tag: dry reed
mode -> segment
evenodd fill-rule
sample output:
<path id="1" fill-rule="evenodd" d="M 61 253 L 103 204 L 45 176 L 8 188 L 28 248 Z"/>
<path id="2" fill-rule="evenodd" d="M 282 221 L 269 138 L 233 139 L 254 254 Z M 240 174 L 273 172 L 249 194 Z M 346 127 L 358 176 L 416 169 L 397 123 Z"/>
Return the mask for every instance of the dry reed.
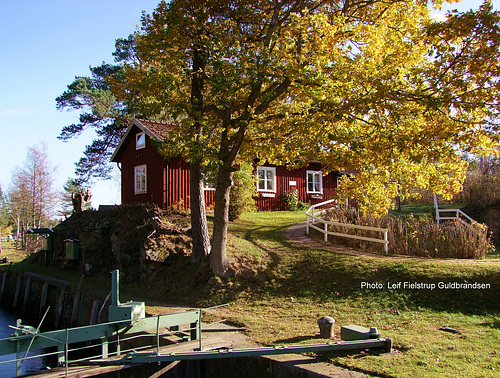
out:
<path id="1" fill-rule="evenodd" d="M 387 217 L 375 218 L 369 215 L 364 215 L 355 209 L 350 208 L 346 209 L 331 209 L 326 212 L 325 219 L 329 221 L 388 229 L 389 254 L 396 255 L 403 255 L 434 258 L 481 259 L 494 250 L 494 246 L 488 234 L 487 226 L 477 223 L 468 224 L 460 220 L 447 222 L 438 226 L 433 219 L 418 219 L 411 217 L 406 218 L 398 217 Z M 334 236 L 329 238 L 332 243 L 379 253 L 383 253 L 383 245 L 373 242 L 362 241 Z M 329 231 L 374 238 L 380 238 L 380 232 L 361 230 L 340 226 L 329 226 Z"/>

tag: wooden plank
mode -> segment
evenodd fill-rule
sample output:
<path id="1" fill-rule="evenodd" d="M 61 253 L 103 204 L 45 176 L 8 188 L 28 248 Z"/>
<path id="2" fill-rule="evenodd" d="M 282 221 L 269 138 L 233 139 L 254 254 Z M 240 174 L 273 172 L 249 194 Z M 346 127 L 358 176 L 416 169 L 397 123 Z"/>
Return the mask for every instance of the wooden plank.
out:
<path id="1" fill-rule="evenodd" d="M 339 233 L 328 231 L 327 232 L 328 235 L 343 237 L 360 240 L 376 242 L 384 244 L 388 243 L 386 240 L 380 239 L 371 238 L 354 235 Z M 314 229 L 322 233 L 325 233 L 325 230 L 321 228 L 317 227 L 313 225 L 309 225 L 309 227 Z"/>
<path id="2" fill-rule="evenodd" d="M 71 285 L 68 281 L 57 279 L 51 277 L 45 276 L 30 272 L 26 272 L 24 276 L 30 277 L 33 279 L 43 282 L 47 282 L 52 285 L 55 286 L 70 287 Z"/>
<path id="3" fill-rule="evenodd" d="M 17 278 L 16 289 L 13 304 L 13 308 L 16 308 L 18 304 L 19 297 L 21 289 L 23 276 L 23 275 L 22 271 Z"/>
<path id="4" fill-rule="evenodd" d="M 0 290 L 0 304 L 2 299 L 2 298 L 5 291 L 6 283 L 8 274 L 8 270 L 3 273 L 1 289 Z"/>
<path id="5" fill-rule="evenodd" d="M 54 328 L 58 328 L 62 313 L 63 306 L 66 289 L 65 287 L 61 287 L 61 288 L 57 303 L 56 314 L 54 322 Z"/>
<path id="6" fill-rule="evenodd" d="M 326 221 L 323 219 L 318 217 L 314 217 L 316 221 L 319 221 L 319 223 L 326 223 L 330 225 L 352 228 L 371 231 L 375 231 L 384 232 L 388 229 L 375 227 L 357 225 L 330 221 Z"/>
<path id="7" fill-rule="evenodd" d="M 89 325 L 93 325 L 96 324 L 97 320 L 98 313 L 100 304 L 100 301 L 98 300 L 94 300 L 93 303 L 90 318 Z"/>
<path id="8" fill-rule="evenodd" d="M 180 362 L 181 361 L 176 361 L 171 363 L 159 370 L 155 373 L 149 376 L 149 378 L 158 378 L 162 376 L 177 366 Z"/>
<path id="9" fill-rule="evenodd" d="M 27 308 L 31 286 L 31 277 L 28 276 L 26 283 L 26 285 L 23 302 L 22 311 L 25 312 Z"/>
<path id="10" fill-rule="evenodd" d="M 48 282 L 44 282 L 40 298 L 39 315 L 41 316 L 46 306 L 47 301 L 48 287 L 49 286 Z"/>
<path id="11" fill-rule="evenodd" d="M 81 293 L 81 288 L 83 281 L 84 276 L 83 274 L 80 278 L 74 298 L 73 306 L 72 311 L 70 323 L 70 326 L 75 326 L 77 318 L 79 306 L 79 300 Z"/>

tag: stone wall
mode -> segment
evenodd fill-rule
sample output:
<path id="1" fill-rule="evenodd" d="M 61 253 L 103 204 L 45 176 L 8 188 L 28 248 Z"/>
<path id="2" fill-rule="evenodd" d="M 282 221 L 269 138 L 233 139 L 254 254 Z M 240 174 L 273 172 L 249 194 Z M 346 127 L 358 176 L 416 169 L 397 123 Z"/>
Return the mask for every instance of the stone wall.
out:
<path id="1" fill-rule="evenodd" d="M 158 270 L 162 268 L 164 262 L 170 258 L 179 255 L 183 256 L 191 254 L 191 242 L 189 217 L 182 214 L 168 213 L 150 205 L 127 205 L 123 206 L 108 207 L 98 211 L 92 210 L 76 213 L 54 228 L 52 250 L 40 253 L 38 263 L 87 275 L 108 275 L 113 269 L 119 269 L 121 273 L 123 282 L 144 282 L 155 279 Z M 66 250 L 69 239 L 78 245 L 79 251 L 76 259 L 68 258 Z"/>

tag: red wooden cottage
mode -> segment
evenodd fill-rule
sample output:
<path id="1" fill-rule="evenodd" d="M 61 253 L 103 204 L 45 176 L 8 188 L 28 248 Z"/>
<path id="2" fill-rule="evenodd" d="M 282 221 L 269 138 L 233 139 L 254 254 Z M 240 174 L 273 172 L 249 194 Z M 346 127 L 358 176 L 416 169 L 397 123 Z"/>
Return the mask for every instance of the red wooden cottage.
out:
<path id="1" fill-rule="evenodd" d="M 189 164 L 179 157 L 168 159 L 162 157 L 152 142 L 166 139 L 174 126 L 171 124 L 135 119 L 122 138 L 111 159 L 118 164 L 121 170 L 121 197 L 123 204 L 136 203 L 153 203 L 164 209 L 179 205 L 185 208 L 189 208 Z M 255 199 L 258 210 L 285 210 L 285 204 L 283 200 L 283 194 L 294 189 L 298 190 L 300 201 L 313 204 L 328 200 L 337 188 L 339 173 L 330 173 L 323 176 L 320 163 L 311 163 L 307 167 L 298 169 L 288 169 L 284 166 L 277 166 L 268 164 L 258 165 L 257 163 L 255 169 L 257 181 L 257 195 Z M 214 188 L 205 188 L 205 197 L 207 206 L 212 206 L 214 199 Z"/>

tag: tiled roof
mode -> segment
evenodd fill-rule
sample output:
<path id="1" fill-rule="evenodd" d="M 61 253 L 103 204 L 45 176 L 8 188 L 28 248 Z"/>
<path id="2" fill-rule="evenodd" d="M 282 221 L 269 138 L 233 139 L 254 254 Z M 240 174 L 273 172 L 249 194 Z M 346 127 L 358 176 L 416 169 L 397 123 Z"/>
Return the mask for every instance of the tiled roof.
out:
<path id="1" fill-rule="evenodd" d="M 169 134 L 174 130 L 176 124 L 170 123 L 166 123 L 154 121 L 145 120 L 141 119 L 135 119 L 131 124 L 121 139 L 110 160 L 114 162 L 119 162 L 121 158 L 121 149 L 124 142 L 133 128 L 134 125 L 140 129 L 144 132 L 150 137 L 154 139 L 162 141 L 168 138 Z"/>
<path id="2" fill-rule="evenodd" d="M 166 123 L 160 122 L 141 119 L 138 119 L 139 122 L 153 134 L 160 140 L 165 140 L 169 135 L 169 133 L 173 131 L 175 127 L 175 124 L 171 123 Z"/>

